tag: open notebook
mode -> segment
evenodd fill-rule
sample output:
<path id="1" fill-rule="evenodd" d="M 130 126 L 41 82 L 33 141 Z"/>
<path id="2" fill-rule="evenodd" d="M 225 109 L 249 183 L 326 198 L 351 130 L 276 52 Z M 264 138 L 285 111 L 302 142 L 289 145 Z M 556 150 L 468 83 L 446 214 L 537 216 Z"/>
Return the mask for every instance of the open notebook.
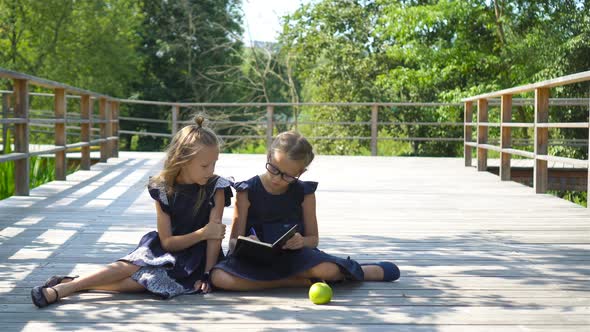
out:
<path id="1" fill-rule="evenodd" d="M 255 240 L 244 236 L 239 236 L 232 254 L 235 257 L 248 260 L 258 264 L 266 264 L 264 265 L 272 264 L 273 261 L 280 257 L 283 251 L 282 247 L 297 231 L 298 225 L 295 225 L 277 239 L 273 244 Z"/>

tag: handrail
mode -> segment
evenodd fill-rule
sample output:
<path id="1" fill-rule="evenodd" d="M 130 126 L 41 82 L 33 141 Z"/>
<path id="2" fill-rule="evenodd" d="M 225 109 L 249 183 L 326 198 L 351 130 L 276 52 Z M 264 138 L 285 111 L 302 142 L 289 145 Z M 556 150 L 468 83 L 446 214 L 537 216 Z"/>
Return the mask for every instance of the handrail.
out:
<path id="1" fill-rule="evenodd" d="M 533 179 L 535 193 L 545 193 L 548 189 L 548 161 L 556 161 L 588 169 L 588 205 L 590 209 L 590 130 L 587 130 L 589 135 L 588 143 L 589 159 L 585 160 L 548 155 L 549 140 L 549 128 L 567 128 L 590 129 L 590 116 L 588 122 L 549 123 L 550 88 L 582 82 L 590 81 L 590 71 L 583 72 L 525 85 L 483 94 L 463 99 L 464 105 L 464 154 L 465 166 L 471 166 L 472 160 L 472 147 L 477 150 L 477 171 L 487 171 L 487 150 L 500 151 L 500 180 L 505 181 L 511 180 L 511 155 L 517 155 L 533 159 L 535 164 Z M 512 95 L 534 91 L 534 110 L 535 114 L 533 123 L 512 123 L 512 107 L 515 103 Z M 510 129 L 515 127 L 533 127 L 535 132 L 534 152 L 519 150 L 512 147 L 513 140 Z M 488 123 L 488 114 L 489 98 L 500 97 L 500 123 Z M 500 127 L 500 147 L 488 143 L 488 129 L 493 126 Z M 477 122 L 473 122 L 473 102 L 477 102 Z M 474 125 L 477 132 L 477 142 L 472 141 L 473 129 Z M 590 108 L 590 103 L 581 104 Z"/>
<path id="2" fill-rule="evenodd" d="M 484 94 L 482 94 L 462 99 L 463 102 L 474 101 L 482 99 L 486 99 L 508 95 L 520 94 L 524 92 L 528 92 L 536 90 L 540 88 L 549 88 L 571 84 L 590 80 L 590 71 L 586 71 L 580 73 L 564 76 L 553 79 L 506 89 Z"/>
<path id="3" fill-rule="evenodd" d="M 14 179 L 16 195 L 29 195 L 29 184 L 30 158 L 37 155 L 55 153 L 55 179 L 60 180 L 65 180 L 67 167 L 66 158 L 66 150 L 81 148 L 81 169 L 86 170 L 90 169 L 90 146 L 99 144 L 101 151 L 101 161 L 106 162 L 109 158 L 118 156 L 119 126 L 118 122 L 119 104 L 115 98 L 91 91 L 78 88 L 61 83 L 5 69 L 0 67 L 0 78 L 13 79 L 13 90 L 10 94 L 1 92 L 3 117 L 1 124 L 12 124 L 14 131 L 14 152 L 0 157 L 0 162 L 13 161 L 15 164 Z M 29 105 L 30 85 L 52 89 L 54 102 L 54 118 L 31 119 Z M 53 134 L 55 141 L 55 146 L 49 150 L 39 151 L 29 151 L 30 126 L 54 126 Z M 67 105 L 68 93 L 77 94 L 81 100 L 80 105 L 81 110 L 79 119 L 72 119 L 67 117 Z M 67 123 L 79 123 L 81 141 L 71 144 L 67 144 Z M 100 128 L 100 140 L 92 140 L 92 123 L 98 123 Z M 94 106 L 93 99 L 99 102 L 99 121 L 94 121 L 93 110 Z M 3 126 L 3 144 L 8 144 L 6 126 Z M 13 118 L 6 117 L 10 108 L 14 110 Z"/>
<path id="4" fill-rule="evenodd" d="M 548 156 L 548 128 L 586 128 L 585 123 L 548 123 L 548 105 L 587 105 L 587 98 L 549 99 L 549 88 L 557 86 L 590 80 L 590 71 L 541 82 L 462 99 L 465 106 L 464 123 L 448 122 L 443 123 L 400 121 L 378 121 L 379 107 L 424 107 L 457 106 L 462 104 L 454 103 L 426 102 L 421 103 L 405 102 L 313 102 L 295 103 L 281 102 L 259 103 L 203 103 L 150 101 L 117 98 L 52 81 L 0 68 L 0 77 L 13 79 L 13 91 L 0 91 L 3 101 L 3 109 L 14 108 L 14 114 L 9 118 L 4 112 L 4 119 L 0 119 L 0 124 L 9 124 L 14 128 L 15 140 L 15 152 L 1 157 L 0 162 L 15 160 L 15 183 L 17 195 L 28 195 L 28 157 L 49 151 L 56 155 L 56 179 L 65 179 L 65 153 L 67 149 L 82 148 L 82 169 L 90 169 L 89 149 L 91 145 L 101 145 L 101 162 L 118 154 L 119 134 L 131 134 L 170 137 L 186 122 L 179 119 L 181 108 L 193 108 L 260 107 L 266 109 L 266 114 L 255 121 L 244 121 L 243 123 L 266 126 L 266 135 L 221 135 L 226 138 L 251 138 L 266 139 L 267 145 L 272 141 L 274 124 L 288 124 L 289 122 L 275 120 L 274 111 L 276 107 L 297 107 L 314 106 L 337 107 L 370 107 L 370 121 L 353 122 L 349 121 L 333 122 L 339 124 L 370 126 L 371 136 L 351 136 L 341 137 L 323 136 L 309 137 L 310 139 L 343 140 L 370 140 L 371 154 L 377 155 L 377 142 L 386 140 L 429 141 L 464 141 L 465 163 L 471 165 L 471 149 L 476 148 L 478 152 L 478 171 L 487 168 L 487 150 L 501 151 L 501 179 L 510 179 L 510 154 L 534 158 L 536 162 L 535 172 L 535 187 L 538 193 L 546 190 L 547 174 L 546 164 L 550 159 L 577 165 L 588 165 L 588 162 L 567 158 Z M 138 121 L 139 118 L 119 117 L 120 103 L 165 106 L 170 107 L 171 120 L 141 119 L 146 122 L 171 123 L 172 129 L 170 133 L 155 133 L 119 130 L 119 121 Z M 412 126 L 429 125 L 464 126 L 464 137 L 378 137 L 378 125 Z M 31 126 L 54 127 L 55 147 L 49 150 L 28 152 L 28 135 Z M 513 149 L 510 133 L 511 127 L 532 127 L 536 130 L 535 152 Z M 55 102 L 54 117 L 46 116 L 49 111 L 42 111 L 43 119 L 31 119 L 28 101 L 30 95 L 53 97 Z M 526 105 L 532 102 L 535 106 L 536 115 L 534 124 L 510 122 L 511 109 L 513 105 Z M 67 116 L 67 98 L 80 98 L 80 119 Z M 488 143 L 488 127 L 500 127 L 502 135 L 499 147 Z M 501 105 L 501 123 L 488 122 L 488 109 L 490 105 Z M 80 141 L 66 145 L 67 129 L 80 130 Z M 29 84 L 53 89 L 54 93 L 29 92 Z M 512 94 L 535 90 L 535 98 L 512 98 Z M 473 101 L 477 101 L 478 116 L 477 121 L 473 123 L 472 109 Z M 476 126 L 477 142 L 471 142 L 472 126 Z M 93 116 L 94 101 L 98 103 L 99 119 Z M 99 138 L 92 135 L 92 130 L 100 130 Z M 79 123 L 79 128 L 66 125 L 70 123 Z M 236 121 L 217 121 L 221 123 L 231 124 Z M 7 93 L 13 94 L 12 105 Z M 92 124 L 99 124 L 99 129 L 92 128 Z"/>

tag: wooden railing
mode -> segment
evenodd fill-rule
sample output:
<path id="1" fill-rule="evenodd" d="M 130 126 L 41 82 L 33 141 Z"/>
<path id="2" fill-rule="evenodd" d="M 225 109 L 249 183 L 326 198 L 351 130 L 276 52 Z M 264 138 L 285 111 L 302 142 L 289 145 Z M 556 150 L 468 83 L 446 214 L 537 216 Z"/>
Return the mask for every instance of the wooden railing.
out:
<path id="1" fill-rule="evenodd" d="M 12 80 L 13 91 L 11 95 L 3 94 L 3 110 L 13 109 L 14 118 L 0 118 L 0 124 L 12 124 L 14 129 L 14 152 L 7 154 L 0 155 L 0 162 L 15 161 L 15 195 L 29 195 L 29 181 L 30 157 L 43 154 L 55 154 L 55 179 L 60 180 L 65 180 L 67 167 L 66 162 L 66 150 L 81 149 L 81 161 L 80 168 L 84 170 L 90 169 L 90 146 L 100 145 L 100 159 L 104 162 L 110 157 L 116 157 L 118 153 L 118 114 L 119 102 L 114 98 L 90 91 L 80 89 L 56 82 L 0 68 L 0 78 Z M 30 93 L 29 89 L 31 85 L 53 90 L 54 104 L 54 118 L 30 119 L 29 99 Z M 29 151 L 30 128 L 31 124 L 53 124 L 55 146 L 49 149 L 36 151 Z M 80 115 L 79 119 L 67 117 L 67 94 L 73 94 L 80 97 Z M 69 122 L 79 124 L 81 133 L 80 141 L 70 144 L 66 143 L 66 126 Z M 100 138 L 91 140 L 92 124 L 99 124 Z M 94 118 L 94 102 L 98 103 L 98 118 Z M 5 130 L 3 136 L 3 144 L 9 144 Z"/>
<path id="2" fill-rule="evenodd" d="M 0 162 L 15 161 L 15 179 L 16 195 L 29 195 L 29 158 L 36 155 L 55 154 L 56 162 L 55 174 L 57 180 L 65 180 L 66 170 L 66 151 L 81 148 L 81 169 L 86 170 L 90 168 L 90 146 L 100 146 L 100 160 L 104 162 L 110 157 L 117 157 L 120 134 L 171 137 L 188 121 L 181 121 L 181 110 L 240 108 L 262 108 L 265 112 L 264 116 L 249 121 L 214 120 L 212 124 L 239 125 L 250 124 L 259 125 L 264 135 L 226 135 L 221 138 L 263 139 L 268 146 L 273 139 L 275 124 L 290 124 L 284 121 L 277 121 L 274 114 L 277 107 L 358 107 L 370 112 L 370 121 L 330 122 L 321 123 L 331 125 L 361 125 L 370 126 L 370 136 L 336 137 L 332 136 L 308 137 L 313 140 L 370 140 L 371 154 L 378 155 L 379 141 L 391 140 L 419 142 L 426 141 L 464 142 L 465 165 L 471 166 L 472 147 L 477 149 L 478 162 L 477 166 L 480 171 L 487 169 L 487 150 L 501 152 L 500 176 L 502 180 L 510 179 L 510 158 L 512 154 L 535 159 L 534 187 L 537 192 L 545 192 L 547 188 L 547 161 L 556 161 L 588 168 L 588 161 L 552 156 L 547 153 L 549 144 L 579 146 L 581 140 L 551 142 L 548 137 L 548 128 L 589 128 L 588 123 L 547 123 L 549 105 L 564 106 L 588 106 L 588 99 L 549 99 L 549 87 L 590 80 L 590 71 L 557 79 L 468 98 L 464 100 L 464 122 L 421 122 L 379 121 L 379 112 L 387 107 L 403 108 L 416 107 L 433 109 L 443 106 L 458 106 L 462 104 L 440 103 L 408 103 L 398 102 L 382 103 L 378 102 L 356 103 L 182 103 L 120 99 L 0 68 L 0 78 L 12 79 L 13 91 L 1 91 L 3 115 L 0 122 L 3 126 L 3 143 L 8 144 L 6 125 L 12 125 L 14 134 L 14 153 L 0 155 Z M 379 137 L 379 128 L 386 126 L 442 126 L 464 126 L 464 137 Z M 161 106 L 166 112 L 170 111 L 170 119 L 149 119 L 141 117 L 119 117 L 120 104 L 135 104 Z M 32 126 L 52 126 L 56 144 L 47 150 L 29 151 L 29 135 Z M 172 128 L 167 132 L 152 132 L 120 130 L 119 121 L 133 121 L 161 123 Z M 41 111 L 46 118 L 30 118 L 29 96 L 54 97 L 54 111 Z M 512 139 L 510 129 L 515 127 L 534 128 L 535 132 L 534 144 L 535 152 L 514 149 L 513 144 L 527 144 L 527 139 Z M 535 123 L 511 123 L 512 105 L 535 105 Z M 501 123 L 488 123 L 488 106 L 501 106 Z M 500 127 L 501 134 L 499 147 L 492 145 L 488 135 L 488 127 Z M 69 99 L 79 99 L 79 117 L 72 117 L 77 112 L 67 112 Z M 68 130 L 79 130 L 79 140 L 70 144 L 66 143 L 66 131 Z M 535 90 L 535 99 L 512 98 L 512 95 Z M 53 93 L 29 92 L 30 85 L 53 89 Z M 478 122 L 473 123 L 473 102 L 478 102 Z M 472 142 L 472 126 L 477 128 L 477 142 Z M 300 121 L 300 125 L 316 125 L 320 123 Z M 14 118 L 6 117 L 9 109 L 13 110 Z M 94 113 L 95 105 L 98 110 L 97 118 Z M 98 130 L 98 137 L 92 134 Z M 92 128 L 95 123 L 100 128 Z M 78 126 L 66 126 L 73 123 Z M 588 139 L 582 143 L 588 145 Z"/>
<path id="3" fill-rule="evenodd" d="M 132 117 L 120 117 L 120 121 L 148 122 L 170 124 L 172 129 L 170 133 L 120 130 L 120 134 L 162 137 L 170 137 L 178 130 L 179 126 L 190 123 L 190 121 L 179 121 L 181 109 L 203 109 L 250 108 L 264 108 L 266 113 L 263 119 L 243 121 L 219 120 L 211 120 L 212 125 L 220 124 L 242 126 L 246 124 L 264 127 L 265 135 L 250 135 L 246 138 L 242 135 L 219 135 L 224 139 L 244 138 L 253 139 L 265 139 L 268 148 L 274 136 L 273 130 L 276 124 L 287 125 L 316 125 L 320 124 L 335 125 L 363 125 L 370 126 L 370 136 L 349 136 L 345 137 L 327 136 L 307 136 L 310 140 L 370 140 L 371 155 L 376 156 L 378 152 L 378 142 L 385 140 L 412 141 L 431 141 L 462 142 L 462 137 L 378 137 L 378 131 L 380 126 L 455 126 L 459 127 L 464 124 L 460 122 L 424 122 L 414 121 L 410 122 L 388 121 L 378 121 L 379 110 L 386 107 L 407 108 L 411 107 L 434 108 L 445 106 L 460 107 L 459 103 L 411 102 L 321 102 L 315 103 L 311 102 L 295 103 L 178 103 L 120 99 L 119 103 L 126 103 L 146 105 L 153 105 L 171 107 L 171 120 L 151 119 Z M 359 107 L 371 112 L 370 121 L 332 122 L 316 122 L 302 121 L 292 122 L 276 120 L 274 115 L 276 107 Z"/>
<path id="4" fill-rule="evenodd" d="M 472 166 L 472 147 L 477 149 L 477 171 L 487 171 L 488 150 L 500 152 L 500 180 L 505 181 L 511 180 L 511 156 L 516 155 L 533 159 L 534 165 L 533 186 L 536 193 L 545 193 L 548 189 L 548 161 L 554 161 L 588 169 L 590 161 L 549 155 L 548 151 L 549 133 L 549 128 L 575 128 L 590 129 L 590 118 L 588 122 L 549 123 L 550 88 L 590 81 L 590 71 L 579 73 L 541 82 L 479 95 L 464 99 L 464 152 L 465 166 Z M 512 122 L 513 95 L 534 91 L 534 123 L 516 123 Z M 512 143 L 511 128 L 534 128 L 534 152 L 526 151 L 513 148 Z M 501 99 L 500 112 L 500 123 L 488 123 L 488 113 L 489 99 L 498 97 Z M 500 127 L 500 146 L 488 144 L 488 127 Z M 473 102 L 477 102 L 477 122 L 473 122 Z M 478 141 L 472 142 L 472 127 L 476 127 Z M 590 190 L 590 169 L 588 175 L 588 186 Z"/>

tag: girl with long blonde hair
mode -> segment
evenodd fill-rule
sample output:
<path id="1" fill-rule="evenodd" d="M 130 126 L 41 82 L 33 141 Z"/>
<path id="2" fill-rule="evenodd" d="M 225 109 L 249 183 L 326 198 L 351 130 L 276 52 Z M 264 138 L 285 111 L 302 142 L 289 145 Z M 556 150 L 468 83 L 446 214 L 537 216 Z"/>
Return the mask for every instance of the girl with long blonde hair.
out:
<path id="1" fill-rule="evenodd" d="M 72 294 L 84 290 L 101 290 L 121 292 L 133 292 L 148 291 L 163 298 L 170 298 L 181 294 L 210 292 L 209 273 L 212 268 L 223 256 L 220 243 L 225 234 L 225 225 L 221 223 L 224 206 L 228 206 L 232 195 L 229 181 L 214 174 L 215 165 L 219 155 L 220 140 L 213 131 L 203 126 L 204 118 L 198 115 L 194 120 L 194 124 L 186 126 L 175 135 L 167 150 L 164 168 L 158 175 L 151 178 L 148 185 L 148 192 L 155 201 L 155 207 L 157 218 L 157 230 L 144 234 L 136 249 L 124 257 L 93 274 L 79 278 L 75 276 L 54 276 L 48 279 L 44 285 L 34 287 L 31 291 L 32 302 L 39 307 L 44 307 Z"/>

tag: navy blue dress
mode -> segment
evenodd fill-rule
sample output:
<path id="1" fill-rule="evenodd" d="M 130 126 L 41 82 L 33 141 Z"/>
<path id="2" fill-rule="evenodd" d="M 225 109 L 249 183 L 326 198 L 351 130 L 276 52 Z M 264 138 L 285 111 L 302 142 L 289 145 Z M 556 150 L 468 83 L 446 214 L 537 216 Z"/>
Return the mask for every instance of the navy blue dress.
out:
<path id="1" fill-rule="evenodd" d="M 258 175 L 246 181 L 235 183 L 234 188 L 238 191 L 248 191 L 249 206 L 246 227 L 247 233 L 253 227 L 259 239 L 268 243 L 273 243 L 278 237 L 297 223 L 300 233 L 305 236 L 305 230 L 303 222 L 303 209 L 301 205 L 305 195 L 314 193 L 317 187 L 318 182 L 310 182 L 298 181 L 290 185 L 285 193 L 277 195 L 270 194 L 264 188 Z M 349 258 L 345 259 L 330 255 L 315 248 L 305 247 L 297 250 L 286 250 L 279 260 L 270 265 L 262 265 L 235 258 L 231 254 L 224 260 L 220 262 L 214 267 L 241 278 L 257 281 L 266 281 L 283 279 L 295 276 L 323 262 L 329 262 L 337 264 L 347 279 L 358 280 L 363 280 L 364 275 L 359 263 Z"/>
<path id="2" fill-rule="evenodd" d="M 149 291 L 164 298 L 170 298 L 181 294 L 194 293 L 194 285 L 197 280 L 202 280 L 206 262 L 207 241 L 202 241 L 186 249 L 175 252 L 168 252 L 163 249 L 157 231 L 153 231 L 144 235 L 136 249 L 119 260 L 128 262 L 142 267 L 130 277 Z M 214 206 L 214 195 L 217 190 L 223 190 L 225 195 L 225 206 L 230 206 L 232 194 L 230 181 L 221 177 L 214 177 L 204 187 L 197 184 L 175 184 L 173 195 L 168 195 L 164 186 L 149 185 L 148 190 L 151 197 L 158 202 L 162 210 L 170 216 L 173 236 L 184 235 L 195 231 L 205 226 L 209 221 L 210 212 Z M 200 206 L 196 206 L 199 195 L 199 190 L 205 190 L 205 198 Z M 225 257 L 220 249 L 219 261 Z"/>

